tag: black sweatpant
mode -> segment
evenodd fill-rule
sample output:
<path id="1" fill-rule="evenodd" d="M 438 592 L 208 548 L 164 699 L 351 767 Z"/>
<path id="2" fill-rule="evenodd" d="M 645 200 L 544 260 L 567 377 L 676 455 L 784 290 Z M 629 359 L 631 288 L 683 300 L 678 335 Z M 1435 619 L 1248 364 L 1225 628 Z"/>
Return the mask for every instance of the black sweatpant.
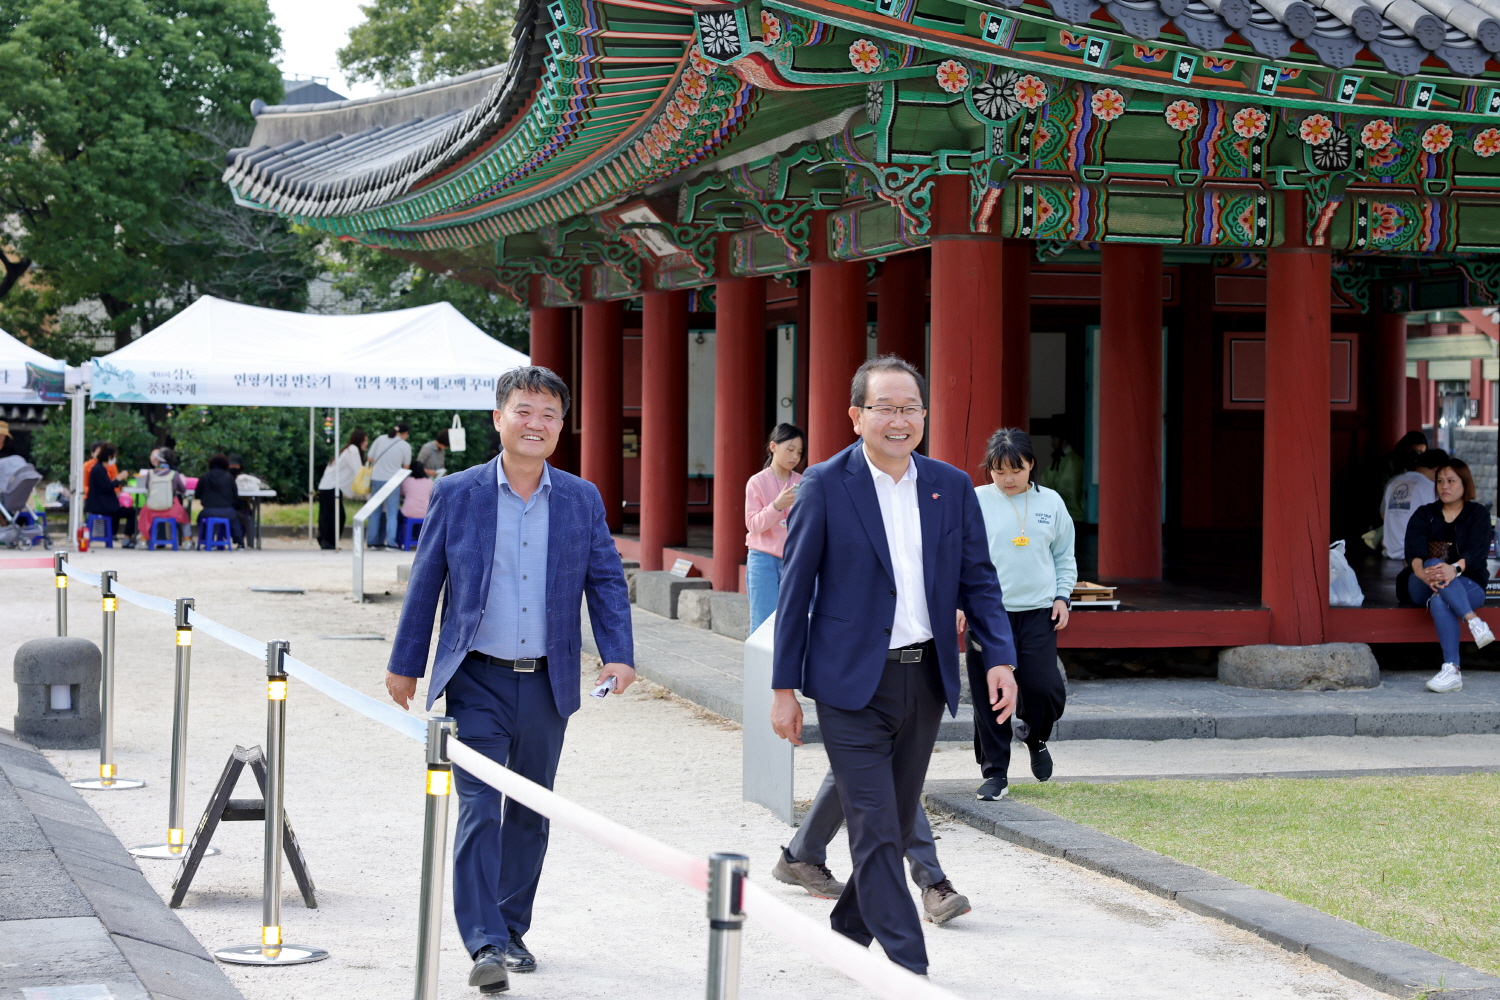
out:
<path id="1" fill-rule="evenodd" d="M 319 541 L 322 549 L 334 549 L 344 527 L 345 510 L 339 491 L 332 489 L 320 489 L 318 493 L 319 505 Z"/>
<path id="2" fill-rule="evenodd" d="M 1015 674 L 1018 690 L 1018 701 L 1013 715 L 1021 718 L 1030 726 L 1026 743 L 1032 747 L 1049 740 L 1054 723 L 1063 716 L 1065 705 L 1065 684 L 1056 667 L 1057 641 L 1050 607 L 1039 609 L 1008 613 L 1017 653 Z M 984 654 L 971 648 L 966 658 L 974 707 L 976 756 L 985 779 L 997 777 L 1008 781 L 1012 741 L 1012 727 L 1010 717 L 1003 724 L 995 722 L 995 712 L 989 708 L 986 676 L 989 665 Z"/>

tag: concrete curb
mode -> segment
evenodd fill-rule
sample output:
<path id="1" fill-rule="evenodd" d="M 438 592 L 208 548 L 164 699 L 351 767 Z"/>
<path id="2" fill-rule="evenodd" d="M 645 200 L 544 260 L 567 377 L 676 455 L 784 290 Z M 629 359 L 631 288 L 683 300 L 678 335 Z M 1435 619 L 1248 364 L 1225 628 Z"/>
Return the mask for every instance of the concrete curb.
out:
<path id="1" fill-rule="evenodd" d="M 23 959 L 14 971 L 0 972 L 0 998 L 20 997 L 22 988 L 104 983 L 117 998 L 169 1000 L 243 1000 L 241 993 L 150 885 L 110 829 L 40 753 L 12 738 L 0 741 L 0 868 L 20 878 L 0 903 L 0 954 L 12 944 Z M 36 943 L 65 941 L 66 962 L 37 962 Z"/>
<path id="2" fill-rule="evenodd" d="M 926 807 L 999 838 L 1115 878 L 1180 905 L 1193 912 L 1229 923 L 1290 951 L 1301 954 L 1371 988 L 1397 997 L 1434 996 L 1480 1000 L 1500 996 L 1500 979 L 1425 950 L 1382 935 L 1307 906 L 1206 871 L 1061 818 L 1032 805 L 1009 800 L 984 802 L 974 799 L 972 781 L 932 781 L 923 789 Z"/>

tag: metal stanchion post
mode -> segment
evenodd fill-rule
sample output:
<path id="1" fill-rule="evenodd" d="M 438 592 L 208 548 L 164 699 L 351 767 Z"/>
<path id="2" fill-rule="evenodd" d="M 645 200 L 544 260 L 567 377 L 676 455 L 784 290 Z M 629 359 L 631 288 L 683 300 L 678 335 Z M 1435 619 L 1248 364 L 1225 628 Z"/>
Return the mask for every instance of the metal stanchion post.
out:
<path id="1" fill-rule="evenodd" d="M 187 850 L 184 840 L 185 814 L 187 738 L 191 652 L 193 630 L 187 617 L 195 602 L 190 598 L 179 598 L 176 603 L 175 642 L 176 659 L 171 778 L 169 797 L 169 824 L 166 843 L 131 847 L 128 852 L 139 858 L 166 860 L 179 860 Z M 208 847 L 204 856 L 220 853 L 218 848 Z"/>
<path id="2" fill-rule="evenodd" d="M 102 670 L 100 694 L 100 714 L 101 718 L 99 779 L 71 781 L 72 788 L 97 790 L 122 790 L 143 787 L 144 781 L 117 778 L 113 756 L 114 669 L 115 649 L 115 616 L 118 599 L 112 592 L 112 583 L 117 577 L 117 571 L 102 571 L 101 576 L 101 595 L 103 614 L 102 643 Z"/>
<path id="3" fill-rule="evenodd" d="M 424 845 L 418 935 L 415 1000 L 437 1000 L 439 960 L 446 861 L 449 800 L 452 784 L 452 770 L 446 754 L 446 739 L 456 733 L 456 723 L 451 717 L 428 718 L 426 797 L 424 828 Z"/>
<path id="4" fill-rule="evenodd" d="M 744 923 L 743 900 L 743 882 L 748 873 L 749 859 L 746 855 L 720 852 L 710 855 L 708 892 L 709 946 L 706 1000 L 738 1000 L 741 931 Z"/>
<path id="5" fill-rule="evenodd" d="M 234 964 L 261 965 L 301 964 L 326 959 L 330 953 L 318 947 L 283 944 L 280 910 L 282 864 L 283 860 L 285 745 L 287 678 L 283 662 L 290 643 L 277 639 L 267 644 L 267 731 L 265 751 L 266 783 L 264 802 L 264 825 L 263 914 L 260 944 L 229 947 L 215 952 L 217 960 Z"/>
<path id="6" fill-rule="evenodd" d="M 54 552 L 54 566 L 57 608 L 57 637 L 67 637 L 67 600 L 68 580 L 65 567 L 68 555 L 64 552 Z"/>

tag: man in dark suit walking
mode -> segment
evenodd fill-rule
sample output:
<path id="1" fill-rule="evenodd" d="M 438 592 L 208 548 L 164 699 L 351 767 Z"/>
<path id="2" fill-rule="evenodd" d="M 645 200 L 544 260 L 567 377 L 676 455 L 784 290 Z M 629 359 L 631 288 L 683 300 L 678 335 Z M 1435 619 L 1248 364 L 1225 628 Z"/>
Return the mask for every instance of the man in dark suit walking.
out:
<path id="1" fill-rule="evenodd" d="M 493 760 L 550 789 L 554 781 L 568 717 L 580 707 L 580 603 L 586 594 L 593 630 L 604 664 L 596 684 L 614 678 L 621 693 L 635 680 L 631 615 L 621 560 L 608 529 L 600 493 L 593 485 L 547 464 L 563 430 L 570 394 L 561 379 L 544 367 L 520 367 L 498 378 L 494 419 L 502 453 L 488 463 L 440 479 L 434 487 L 385 679 L 390 695 L 404 710 L 425 670 L 437 605 L 444 598 L 438 650 L 428 691 L 427 708 L 443 693 L 461 739 Z M 458 924 L 474 963 L 468 983 L 486 994 L 508 990 L 508 972 L 533 972 L 537 961 L 524 944 L 548 839 L 547 820 L 461 770 L 455 773 L 460 805 L 454 852 L 454 908 Z"/>
<path id="2" fill-rule="evenodd" d="M 800 745 L 803 719 L 796 688 L 813 700 L 848 827 L 854 870 L 830 917 L 833 929 L 864 945 L 878 939 L 890 960 L 925 976 L 928 964 L 922 929 L 901 869 L 944 704 L 956 715 L 960 689 L 956 610 L 963 609 L 988 658 L 987 692 L 975 692 L 1002 721 L 1010 715 L 1016 698 L 1014 645 L 970 476 L 952 466 L 914 454 L 924 432 L 925 384 L 920 374 L 900 358 L 885 356 L 864 363 L 853 378 L 850 414 L 860 441 L 806 472 L 789 523 L 775 629 L 772 724 L 778 735 Z"/>

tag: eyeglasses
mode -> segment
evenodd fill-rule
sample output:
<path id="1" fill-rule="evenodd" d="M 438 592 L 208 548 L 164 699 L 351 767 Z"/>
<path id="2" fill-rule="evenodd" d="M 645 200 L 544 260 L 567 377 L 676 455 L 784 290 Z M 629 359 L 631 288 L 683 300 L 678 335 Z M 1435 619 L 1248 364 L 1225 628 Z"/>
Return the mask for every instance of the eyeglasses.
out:
<path id="1" fill-rule="evenodd" d="M 925 411 L 925 407 L 920 405 L 914 405 L 898 406 L 881 404 L 864 406 L 860 408 L 872 412 L 883 417 L 890 418 L 899 415 L 910 417 L 921 416 Z"/>

